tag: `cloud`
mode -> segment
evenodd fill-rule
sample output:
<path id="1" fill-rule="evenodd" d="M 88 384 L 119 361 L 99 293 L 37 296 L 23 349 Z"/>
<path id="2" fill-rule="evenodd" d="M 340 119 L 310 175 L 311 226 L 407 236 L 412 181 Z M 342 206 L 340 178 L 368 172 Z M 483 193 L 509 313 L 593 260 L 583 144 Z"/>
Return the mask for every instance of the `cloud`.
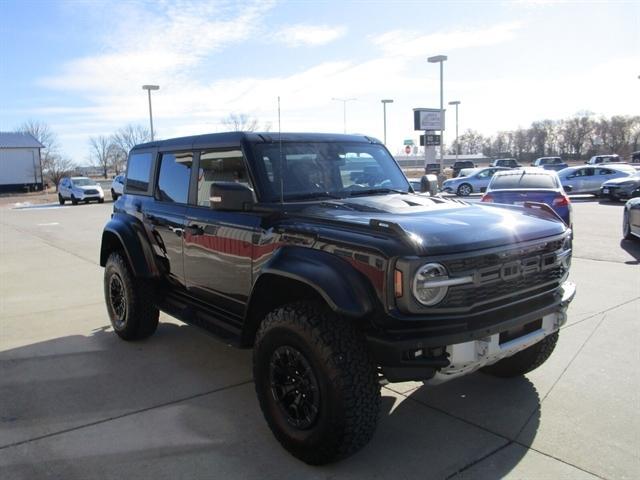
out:
<path id="1" fill-rule="evenodd" d="M 318 46 L 330 43 L 345 35 L 347 30 L 345 27 L 341 26 L 334 27 L 321 25 L 304 25 L 300 24 L 285 28 L 276 33 L 274 37 L 276 40 L 290 47 L 311 46 Z"/>
<path id="2" fill-rule="evenodd" d="M 381 49 L 384 54 L 390 56 L 413 57 L 425 56 L 443 51 L 449 52 L 455 50 L 460 49 L 494 45 L 508 41 L 514 38 L 516 33 L 523 25 L 519 22 L 508 22 L 485 28 L 462 30 L 425 34 L 402 30 L 392 30 L 377 36 L 371 37 L 371 41 Z"/>
<path id="3" fill-rule="evenodd" d="M 220 2 L 205 3 L 182 1 L 174 3 L 158 2 L 158 12 L 149 12 L 137 6 L 126 3 L 113 8 L 121 10 L 113 13 L 112 18 L 119 19 L 104 42 L 105 46 L 102 53 L 73 60 L 65 64 L 60 73 L 41 79 L 39 85 L 60 90 L 95 92 L 125 92 L 131 89 L 131 85 L 141 85 L 150 81 L 167 85 L 183 81 L 189 71 L 211 53 L 247 39 L 256 32 L 262 14 L 273 6 L 272 0 L 240 5 L 236 10 Z"/>

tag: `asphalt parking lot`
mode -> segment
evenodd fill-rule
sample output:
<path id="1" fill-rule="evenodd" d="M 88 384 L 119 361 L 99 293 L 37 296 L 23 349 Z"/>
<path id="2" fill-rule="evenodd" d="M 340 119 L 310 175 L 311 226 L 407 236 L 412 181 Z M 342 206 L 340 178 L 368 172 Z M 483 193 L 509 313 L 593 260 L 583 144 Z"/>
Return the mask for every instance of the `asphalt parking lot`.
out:
<path id="1" fill-rule="evenodd" d="M 574 202 L 575 244 L 571 279 L 577 284 L 578 292 L 554 355 L 542 367 L 521 379 L 501 380 L 478 373 L 434 388 L 417 383 L 392 384 L 383 389 L 383 409 L 374 441 L 353 457 L 328 467 L 309 467 L 287 454 L 272 436 L 260 412 L 253 389 L 250 364 L 251 352 L 232 349 L 200 330 L 162 315 L 159 331 L 145 342 L 123 343 L 111 331 L 103 302 L 102 269 L 97 265 L 101 230 L 110 214 L 112 204 L 16 209 L 0 208 L 0 470 L 3 479 L 182 478 L 428 478 L 617 478 L 640 478 L 640 289 L 640 242 L 621 241 L 622 205 L 586 199 Z"/>

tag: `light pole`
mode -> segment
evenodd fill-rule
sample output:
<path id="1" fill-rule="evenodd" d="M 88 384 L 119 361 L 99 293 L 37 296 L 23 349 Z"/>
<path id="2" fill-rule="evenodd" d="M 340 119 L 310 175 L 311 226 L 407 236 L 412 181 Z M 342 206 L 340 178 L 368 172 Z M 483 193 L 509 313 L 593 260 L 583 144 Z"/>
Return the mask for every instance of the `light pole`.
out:
<path id="1" fill-rule="evenodd" d="M 384 144 L 386 145 L 387 141 L 387 137 L 386 116 L 386 104 L 391 103 L 393 103 L 393 99 L 382 99 L 381 102 L 383 105 L 383 113 L 384 133 Z"/>
<path id="2" fill-rule="evenodd" d="M 440 63 L 440 106 L 441 116 L 444 116 L 443 109 L 443 63 L 449 58 L 445 55 L 439 55 L 431 57 L 427 59 L 429 63 Z M 443 130 L 440 130 L 440 169 L 442 172 L 443 166 Z"/>
<path id="3" fill-rule="evenodd" d="M 346 103 L 350 101 L 354 101 L 357 99 L 355 98 L 339 98 L 333 97 L 332 100 L 337 101 L 343 102 L 343 124 L 344 132 L 346 135 Z"/>
<path id="4" fill-rule="evenodd" d="M 451 105 L 455 105 L 456 127 L 455 153 L 456 157 L 455 156 L 456 163 L 458 160 L 458 149 L 459 151 L 458 142 L 458 107 L 461 102 L 459 101 L 451 101 L 447 104 Z"/>
<path id="5" fill-rule="evenodd" d="M 141 89 L 149 91 L 148 92 L 149 112 L 150 121 L 151 137 L 151 141 L 155 140 L 154 139 L 154 134 L 153 123 L 152 114 L 151 95 L 151 91 L 154 90 L 159 90 L 160 87 L 157 85 L 143 85 Z"/>

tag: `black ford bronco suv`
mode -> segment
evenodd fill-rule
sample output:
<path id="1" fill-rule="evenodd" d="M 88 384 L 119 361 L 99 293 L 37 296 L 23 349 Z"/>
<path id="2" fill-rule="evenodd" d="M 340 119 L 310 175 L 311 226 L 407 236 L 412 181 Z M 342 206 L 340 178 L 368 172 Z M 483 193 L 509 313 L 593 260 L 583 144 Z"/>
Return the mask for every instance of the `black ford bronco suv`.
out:
<path id="1" fill-rule="evenodd" d="M 502 377 L 523 375 L 542 364 L 552 352 L 576 289 L 567 280 L 571 258 L 571 232 L 559 219 L 539 205 L 497 206 L 415 194 L 395 161 L 381 142 L 369 137 L 325 134 L 266 134 L 233 132 L 158 141 L 136 146 L 129 155 L 124 195 L 115 202 L 112 217 L 104 229 L 100 254 L 107 308 L 115 332 L 126 341 L 149 337 L 157 328 L 160 309 L 185 322 L 201 326 L 234 345 L 253 348 L 253 367 L 256 392 L 267 423 L 283 447 L 309 464 L 322 464 L 348 456 L 364 446 L 373 435 L 379 411 L 381 383 L 414 380 L 435 384 L 478 370 Z"/>

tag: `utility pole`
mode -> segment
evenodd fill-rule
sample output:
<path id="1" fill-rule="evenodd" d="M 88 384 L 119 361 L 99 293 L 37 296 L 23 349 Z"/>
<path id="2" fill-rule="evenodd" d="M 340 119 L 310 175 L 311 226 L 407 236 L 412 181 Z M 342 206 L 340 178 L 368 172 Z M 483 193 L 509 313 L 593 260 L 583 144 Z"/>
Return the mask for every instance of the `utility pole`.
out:
<path id="1" fill-rule="evenodd" d="M 355 98 L 335 98 L 335 97 L 331 100 L 338 101 L 339 101 L 343 103 L 343 130 L 346 135 L 346 106 L 347 102 L 358 100 Z"/>
<path id="2" fill-rule="evenodd" d="M 153 90 L 159 90 L 160 87 L 157 85 L 143 85 L 141 89 L 149 91 L 148 92 L 149 114 L 150 121 L 151 137 L 151 141 L 155 140 L 154 139 L 154 132 L 152 115 L 151 92 Z"/>
<path id="3" fill-rule="evenodd" d="M 389 103 L 393 103 L 394 99 L 382 99 L 381 102 L 383 105 L 383 114 L 384 134 L 384 143 L 386 146 L 387 140 L 387 134 L 386 113 L 386 105 Z"/>

